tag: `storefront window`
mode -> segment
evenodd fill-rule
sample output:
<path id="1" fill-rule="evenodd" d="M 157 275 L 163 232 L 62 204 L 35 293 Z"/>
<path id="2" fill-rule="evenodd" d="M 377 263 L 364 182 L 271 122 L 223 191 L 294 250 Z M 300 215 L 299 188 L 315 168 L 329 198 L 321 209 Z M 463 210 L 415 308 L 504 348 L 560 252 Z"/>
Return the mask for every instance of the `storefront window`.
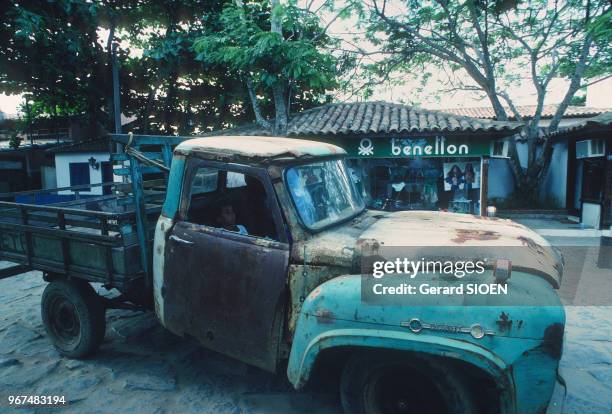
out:
<path id="1" fill-rule="evenodd" d="M 480 158 L 433 158 L 349 160 L 349 166 L 360 172 L 360 181 L 367 195 L 368 207 L 374 209 L 395 211 L 404 210 L 441 210 L 477 214 L 479 213 L 480 188 Z"/>

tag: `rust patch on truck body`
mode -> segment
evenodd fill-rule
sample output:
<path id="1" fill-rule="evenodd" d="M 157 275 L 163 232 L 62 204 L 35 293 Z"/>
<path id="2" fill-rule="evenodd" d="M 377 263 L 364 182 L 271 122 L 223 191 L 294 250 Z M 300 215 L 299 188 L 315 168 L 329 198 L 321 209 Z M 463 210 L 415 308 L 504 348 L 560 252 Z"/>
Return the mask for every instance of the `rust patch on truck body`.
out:
<path id="1" fill-rule="evenodd" d="M 500 234 L 494 231 L 486 230 L 462 229 L 457 229 L 456 232 L 457 233 L 456 237 L 451 240 L 455 243 L 462 244 L 469 240 L 477 240 L 482 241 L 491 240 L 495 240 L 500 238 Z"/>

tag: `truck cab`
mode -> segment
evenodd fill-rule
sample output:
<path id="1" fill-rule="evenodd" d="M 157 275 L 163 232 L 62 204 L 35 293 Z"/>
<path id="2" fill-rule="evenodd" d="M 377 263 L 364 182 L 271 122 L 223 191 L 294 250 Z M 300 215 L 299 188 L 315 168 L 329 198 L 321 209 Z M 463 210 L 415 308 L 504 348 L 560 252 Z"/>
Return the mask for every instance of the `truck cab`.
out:
<path id="1" fill-rule="evenodd" d="M 349 174 L 341 148 L 325 143 L 275 137 L 227 137 L 196 138 L 180 143 L 174 151 L 165 200 L 155 230 L 152 265 L 154 307 L 161 324 L 178 335 L 194 337 L 206 347 L 271 372 L 284 372 L 296 390 L 304 387 L 323 370 L 333 367 L 339 380 L 342 404 L 346 413 L 457 412 L 465 413 L 490 412 L 519 413 L 542 412 L 558 405 L 550 398 L 562 388 L 558 368 L 562 350 L 564 311 L 555 291 L 559 286 L 563 268 L 562 259 L 546 241 L 532 231 L 511 221 L 439 212 L 388 212 L 368 211 Z M 507 287 L 511 293 L 503 297 L 459 295 L 446 302 L 421 291 L 400 303 L 368 301 L 362 291 L 370 285 L 362 267 L 372 258 L 393 260 L 393 247 L 407 248 L 419 260 L 442 257 L 449 260 L 484 258 L 490 261 L 481 276 L 492 284 Z"/>

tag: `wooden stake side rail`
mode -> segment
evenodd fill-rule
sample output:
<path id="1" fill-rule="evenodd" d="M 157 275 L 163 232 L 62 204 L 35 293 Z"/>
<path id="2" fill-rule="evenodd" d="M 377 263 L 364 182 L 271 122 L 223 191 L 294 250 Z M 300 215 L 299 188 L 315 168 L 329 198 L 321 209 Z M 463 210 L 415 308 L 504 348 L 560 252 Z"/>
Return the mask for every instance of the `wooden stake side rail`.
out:
<path id="1" fill-rule="evenodd" d="M 135 236 L 135 211 L 113 212 L 96 211 L 60 206 L 45 206 L 5 202 L 0 202 L 0 259 L 16 263 L 21 267 L 15 267 L 13 272 L 8 270 L 2 273 L 5 278 L 15 274 L 18 269 L 31 269 L 66 275 L 104 284 L 122 290 L 127 289 L 144 275 L 138 252 L 138 240 Z M 147 220 L 155 223 L 161 209 L 161 205 L 148 205 L 146 211 Z"/>
<path id="2" fill-rule="evenodd" d="M 10 276 L 21 270 L 29 269 L 81 278 L 93 282 L 100 282 L 108 286 L 124 291 L 142 283 L 147 291 L 152 290 L 151 251 L 155 225 L 165 198 L 165 190 L 174 147 L 181 142 L 194 137 L 176 137 L 131 135 L 110 135 L 110 140 L 128 146 L 138 151 L 111 153 L 111 159 L 114 164 L 113 174 L 126 176 L 128 180 L 118 183 L 105 183 L 0 195 L 4 199 L 14 199 L 15 195 L 31 197 L 32 203 L 18 203 L 0 200 L 0 260 L 7 260 L 18 265 L 0 272 L 0 278 Z M 37 195 L 67 191 L 78 193 L 97 186 L 112 186 L 114 194 L 89 197 L 78 196 L 76 200 L 64 201 L 51 205 L 37 205 Z"/>

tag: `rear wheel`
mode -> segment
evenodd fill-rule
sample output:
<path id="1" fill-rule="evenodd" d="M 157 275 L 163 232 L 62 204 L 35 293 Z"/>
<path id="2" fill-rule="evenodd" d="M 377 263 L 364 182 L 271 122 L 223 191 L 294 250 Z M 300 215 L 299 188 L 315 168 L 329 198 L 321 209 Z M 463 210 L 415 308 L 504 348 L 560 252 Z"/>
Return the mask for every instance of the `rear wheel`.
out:
<path id="1" fill-rule="evenodd" d="M 359 353 L 350 357 L 342 373 L 341 382 L 341 398 L 345 414 L 406 414 L 410 413 L 429 414 L 442 414 L 451 413 L 474 414 L 473 398 L 468 387 L 456 372 L 434 360 L 409 358 L 397 354 L 377 356 L 370 353 Z"/>
<path id="2" fill-rule="evenodd" d="M 45 329 L 52 343 L 59 353 L 70 358 L 83 358 L 96 351 L 104 338 L 106 328 L 105 309 L 101 300 L 88 283 L 78 280 L 56 279 L 49 283 L 43 293 L 41 307 L 42 318 Z"/>

